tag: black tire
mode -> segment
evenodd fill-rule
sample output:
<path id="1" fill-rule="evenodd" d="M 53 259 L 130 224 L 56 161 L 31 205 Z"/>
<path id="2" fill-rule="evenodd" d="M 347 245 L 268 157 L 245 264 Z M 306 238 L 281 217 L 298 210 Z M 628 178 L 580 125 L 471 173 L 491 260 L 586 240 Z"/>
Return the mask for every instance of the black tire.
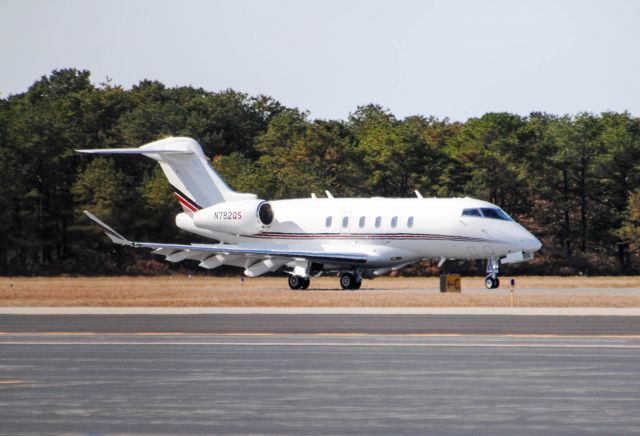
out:
<path id="1" fill-rule="evenodd" d="M 500 284 L 500 281 L 498 277 L 495 278 L 495 282 L 494 289 L 495 289 L 499 288 Z"/>
<path id="2" fill-rule="evenodd" d="M 340 277 L 340 283 L 341 287 L 345 290 L 354 289 L 355 284 L 356 280 L 354 275 L 350 273 L 343 273 Z"/>
<path id="3" fill-rule="evenodd" d="M 362 283 L 362 279 L 358 280 L 356 280 L 355 284 L 353 288 L 353 289 L 357 289 L 356 290 L 361 288 Z"/>
<path id="4" fill-rule="evenodd" d="M 491 276 L 487 276 L 486 278 L 485 276 L 485 285 L 487 289 L 493 289 L 497 286 L 496 285 L 495 283 L 497 279 L 495 279 Z"/>
<path id="5" fill-rule="evenodd" d="M 301 276 L 290 275 L 288 279 L 288 283 L 290 288 L 294 290 L 297 290 L 302 288 L 304 281 L 304 280 Z"/>
<path id="6" fill-rule="evenodd" d="M 308 289 L 308 288 L 310 284 L 310 280 L 309 278 L 305 278 L 301 287 L 301 289 L 305 290 Z"/>

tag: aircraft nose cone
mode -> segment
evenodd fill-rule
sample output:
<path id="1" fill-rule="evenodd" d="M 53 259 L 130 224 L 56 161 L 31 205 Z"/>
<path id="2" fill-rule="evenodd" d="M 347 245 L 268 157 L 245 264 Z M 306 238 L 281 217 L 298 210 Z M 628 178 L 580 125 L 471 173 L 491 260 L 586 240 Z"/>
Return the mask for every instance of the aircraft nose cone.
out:
<path id="1" fill-rule="evenodd" d="M 536 238 L 532 235 L 529 235 L 529 237 L 523 238 L 522 241 L 522 250 L 526 252 L 533 252 L 539 250 L 542 246 L 542 245 L 541 241 Z"/>

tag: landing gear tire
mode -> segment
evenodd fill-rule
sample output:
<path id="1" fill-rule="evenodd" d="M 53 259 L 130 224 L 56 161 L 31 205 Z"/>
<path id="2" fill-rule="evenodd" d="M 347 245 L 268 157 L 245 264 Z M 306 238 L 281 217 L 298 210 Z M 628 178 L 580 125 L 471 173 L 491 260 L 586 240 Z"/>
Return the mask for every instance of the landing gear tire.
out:
<path id="1" fill-rule="evenodd" d="M 355 285 L 354 285 L 353 289 L 355 289 L 356 290 L 361 288 L 362 283 L 362 279 L 356 279 Z"/>
<path id="2" fill-rule="evenodd" d="M 291 275 L 290 275 L 288 279 L 288 283 L 290 288 L 294 290 L 303 289 L 304 284 L 305 282 L 305 278 L 299 276 Z M 307 284 L 307 288 L 309 286 L 308 282 Z"/>
<path id="3" fill-rule="evenodd" d="M 485 278 L 485 285 L 487 289 L 496 289 L 500 286 L 500 281 L 498 277 L 495 277 L 490 275 Z"/>
<path id="4" fill-rule="evenodd" d="M 357 282 L 355 275 L 351 273 L 343 273 L 340 277 L 340 284 L 343 290 L 358 289 L 355 287 Z"/>
<path id="5" fill-rule="evenodd" d="M 308 289 L 308 288 L 310 284 L 310 279 L 308 277 L 303 279 L 303 283 L 301 287 L 301 289 L 305 290 Z"/>

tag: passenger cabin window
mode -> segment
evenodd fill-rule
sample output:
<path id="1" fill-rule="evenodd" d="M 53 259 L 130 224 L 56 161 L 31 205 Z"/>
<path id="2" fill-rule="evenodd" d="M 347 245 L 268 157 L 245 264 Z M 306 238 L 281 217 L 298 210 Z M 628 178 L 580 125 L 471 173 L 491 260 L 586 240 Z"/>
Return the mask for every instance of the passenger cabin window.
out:
<path id="1" fill-rule="evenodd" d="M 407 222 L 407 226 L 408 228 L 412 228 L 414 223 L 414 217 L 412 216 L 408 218 Z"/>
<path id="2" fill-rule="evenodd" d="M 328 228 L 330 228 L 332 224 L 332 218 L 331 216 L 327 216 L 325 222 L 325 226 Z"/>
<path id="3" fill-rule="evenodd" d="M 365 226 L 365 218 L 363 215 L 361 218 L 360 216 L 359 223 L 359 227 L 362 228 Z"/>
<path id="4" fill-rule="evenodd" d="M 344 216 L 342 220 L 342 227 L 344 228 L 348 227 L 349 223 L 349 218 L 348 216 Z"/>
<path id="5" fill-rule="evenodd" d="M 376 228 L 380 228 L 381 224 L 381 218 L 382 217 L 378 216 L 375 221 L 375 226 Z"/>
<path id="6" fill-rule="evenodd" d="M 393 228 L 397 227 L 398 219 L 398 217 L 396 216 L 394 216 L 391 221 L 391 227 Z"/>

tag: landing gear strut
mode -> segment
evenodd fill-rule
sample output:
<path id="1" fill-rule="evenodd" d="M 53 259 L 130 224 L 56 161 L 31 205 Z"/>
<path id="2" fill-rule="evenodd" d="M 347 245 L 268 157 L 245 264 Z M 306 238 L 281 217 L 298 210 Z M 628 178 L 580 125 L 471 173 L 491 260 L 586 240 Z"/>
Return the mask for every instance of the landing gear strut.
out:
<path id="1" fill-rule="evenodd" d="M 310 284 L 310 280 L 308 277 L 304 277 L 295 275 L 290 275 L 288 279 L 288 283 L 290 288 L 294 290 L 302 289 L 306 289 L 308 288 Z"/>
<path id="2" fill-rule="evenodd" d="M 355 290 L 360 288 L 362 283 L 362 279 L 360 275 L 349 272 L 345 272 L 340 275 L 340 284 L 343 290 Z"/>
<path id="3" fill-rule="evenodd" d="M 499 258 L 495 257 L 490 257 L 487 262 L 487 267 L 486 269 L 487 275 L 485 278 L 485 285 L 487 289 L 496 289 L 500 286 L 500 281 L 498 277 L 499 271 Z"/>

